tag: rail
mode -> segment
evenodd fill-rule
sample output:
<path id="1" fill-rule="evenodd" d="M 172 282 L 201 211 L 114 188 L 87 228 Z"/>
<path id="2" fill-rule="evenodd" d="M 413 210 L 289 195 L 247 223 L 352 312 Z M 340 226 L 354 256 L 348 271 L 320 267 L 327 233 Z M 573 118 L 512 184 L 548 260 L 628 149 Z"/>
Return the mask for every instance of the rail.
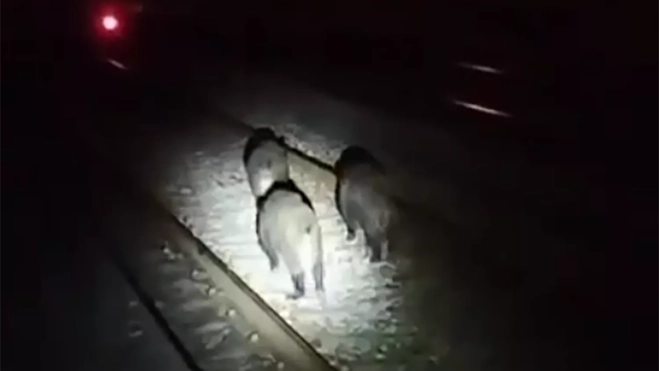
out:
<path id="1" fill-rule="evenodd" d="M 278 364 L 278 369 L 307 370 L 329 370 L 333 369 L 327 361 L 270 307 L 222 261 L 180 221 L 168 211 L 166 207 L 141 185 L 136 187 L 130 183 L 135 179 L 125 174 L 102 153 L 97 149 L 88 148 L 89 152 L 95 153 L 104 169 L 112 169 L 107 177 L 126 197 L 126 201 L 140 208 L 146 218 L 153 221 L 162 238 L 172 250 L 179 252 L 190 258 L 205 270 L 210 280 L 235 306 L 235 311 L 241 315 L 255 331 L 261 344 L 268 347 Z"/>

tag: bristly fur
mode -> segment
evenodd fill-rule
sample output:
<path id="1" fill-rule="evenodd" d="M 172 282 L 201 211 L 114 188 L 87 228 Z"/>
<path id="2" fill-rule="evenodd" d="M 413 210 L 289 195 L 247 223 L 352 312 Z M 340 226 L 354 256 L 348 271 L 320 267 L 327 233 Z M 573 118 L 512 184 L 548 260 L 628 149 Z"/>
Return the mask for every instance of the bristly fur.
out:
<path id="1" fill-rule="evenodd" d="M 243 154 L 243 163 L 246 164 L 249 159 L 256 148 L 258 148 L 263 142 L 267 141 L 271 141 L 276 142 L 282 145 L 286 144 L 285 143 L 282 137 L 277 137 L 275 133 L 272 129 L 268 128 L 257 128 L 252 134 L 249 138 L 245 146 Z"/>
<path id="2" fill-rule="evenodd" d="M 334 168 L 337 178 L 341 178 L 347 169 L 352 166 L 359 165 L 368 164 L 375 170 L 385 175 L 385 171 L 384 167 L 369 151 L 362 147 L 358 146 L 350 146 L 343 150 L 339 158 L 336 162 Z"/>
<path id="3" fill-rule="evenodd" d="M 345 149 L 334 166 L 337 179 L 335 191 L 335 199 L 337 208 L 347 226 L 347 240 L 353 240 L 357 229 L 363 229 L 366 239 L 366 243 L 371 252 L 371 261 L 379 261 L 386 258 L 389 248 L 389 241 L 388 237 L 391 220 L 395 217 L 393 204 L 386 190 L 386 175 L 383 165 L 378 161 L 364 148 L 353 146 Z"/>
<path id="4" fill-rule="evenodd" d="M 295 184 L 292 180 L 274 182 L 266 193 L 257 199 L 257 223 L 256 228 L 260 246 L 263 251 L 269 259 L 271 269 L 275 269 L 279 264 L 279 256 L 283 257 L 289 270 L 294 288 L 294 293 L 288 297 L 297 298 L 305 295 L 305 273 L 312 273 L 316 286 L 316 290 L 324 291 L 324 271 L 322 241 L 320 229 L 316 215 L 309 199 Z M 311 262 L 311 267 L 305 264 Z"/>
<path id="5" fill-rule="evenodd" d="M 269 128 L 261 128 L 254 131 L 246 143 L 243 154 L 243 162 L 251 191 L 257 198 L 265 193 L 271 186 L 273 181 L 283 181 L 289 178 L 288 152 L 284 141 L 280 138 L 276 137 L 275 133 Z"/>

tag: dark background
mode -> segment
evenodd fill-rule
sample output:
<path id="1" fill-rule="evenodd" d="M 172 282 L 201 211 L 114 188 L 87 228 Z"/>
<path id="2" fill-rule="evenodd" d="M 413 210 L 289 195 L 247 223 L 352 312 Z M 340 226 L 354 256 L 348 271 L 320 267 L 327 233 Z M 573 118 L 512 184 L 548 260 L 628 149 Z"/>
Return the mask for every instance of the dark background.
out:
<path id="1" fill-rule="evenodd" d="M 657 41 L 656 6 L 646 8 L 626 2 L 603 4 L 547 2 L 410 2 L 352 1 L 336 2 L 268 1 L 228 3 L 163 1 L 147 4 L 145 20 L 128 55 L 144 70 L 135 80 L 171 84 L 172 100 L 182 99 L 175 91 L 198 61 L 231 59 L 304 80 L 354 102 L 367 104 L 395 116 L 432 118 L 457 133 L 474 131 L 525 143 L 540 166 L 549 152 L 562 161 L 582 164 L 608 202 L 601 224 L 592 225 L 593 247 L 605 251 L 607 269 L 596 292 L 603 297 L 582 313 L 598 318 L 583 330 L 592 332 L 593 348 L 603 367 L 656 370 L 657 328 Z M 51 279 L 50 266 L 81 266 L 76 249 L 86 249 L 74 236 L 85 228 L 81 221 L 86 212 L 85 177 L 93 173 L 94 164 L 77 150 L 79 144 L 68 132 L 70 120 L 88 116 L 92 126 L 94 115 L 103 110 L 134 109 L 124 95 L 149 93 L 148 86 L 128 93 L 121 89 L 136 83 L 119 81 L 104 73 L 95 59 L 94 35 L 86 30 L 92 3 L 25 2 L 9 1 L 2 4 L 2 321 L 3 367 L 9 355 L 44 349 L 41 335 L 49 330 L 48 302 L 40 288 Z M 438 106 L 427 97 L 440 86 L 443 92 L 474 97 L 520 112 L 512 125 L 501 126 L 496 119 L 478 116 L 480 124 L 466 127 L 452 106 Z M 455 61 L 484 59 L 514 73 L 502 83 L 465 77 L 451 67 Z M 7 369 L 22 369 L 26 363 L 39 361 L 46 369 L 56 363 L 46 349 L 39 357 L 13 358 Z"/>

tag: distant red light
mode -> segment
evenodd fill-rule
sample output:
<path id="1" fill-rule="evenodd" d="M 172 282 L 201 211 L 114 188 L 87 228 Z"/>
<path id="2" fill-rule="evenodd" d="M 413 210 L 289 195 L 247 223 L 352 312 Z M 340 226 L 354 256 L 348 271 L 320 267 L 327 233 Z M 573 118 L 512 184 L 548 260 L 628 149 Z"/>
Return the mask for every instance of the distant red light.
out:
<path id="1" fill-rule="evenodd" d="M 102 24 L 103 28 L 109 31 L 111 31 L 115 30 L 118 26 L 118 21 L 116 17 L 112 15 L 107 15 L 102 18 Z"/>

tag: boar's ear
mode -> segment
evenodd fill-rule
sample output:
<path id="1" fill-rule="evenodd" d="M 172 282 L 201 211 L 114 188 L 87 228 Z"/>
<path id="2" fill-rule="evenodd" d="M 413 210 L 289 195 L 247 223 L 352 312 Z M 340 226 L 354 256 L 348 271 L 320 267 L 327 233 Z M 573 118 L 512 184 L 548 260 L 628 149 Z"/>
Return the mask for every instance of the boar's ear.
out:
<path id="1" fill-rule="evenodd" d="M 298 189 L 297 192 L 300 196 L 304 204 L 308 206 L 312 211 L 316 211 L 315 210 L 310 200 L 304 192 Z"/>
<path id="2" fill-rule="evenodd" d="M 257 210 L 260 210 L 262 207 L 264 202 L 263 197 L 264 196 L 261 196 L 256 199 L 256 206 Z"/>
<path id="3" fill-rule="evenodd" d="M 274 191 L 279 190 L 286 189 L 290 189 L 289 183 L 293 182 L 290 179 L 286 181 L 276 181 L 269 187 L 265 193 L 257 198 L 256 202 L 257 210 L 260 210 L 263 206 L 263 205 Z"/>
<path id="4" fill-rule="evenodd" d="M 262 209 L 265 202 L 266 201 L 269 194 L 267 191 L 266 194 L 259 196 L 256 201 L 256 205 L 257 211 Z"/>

